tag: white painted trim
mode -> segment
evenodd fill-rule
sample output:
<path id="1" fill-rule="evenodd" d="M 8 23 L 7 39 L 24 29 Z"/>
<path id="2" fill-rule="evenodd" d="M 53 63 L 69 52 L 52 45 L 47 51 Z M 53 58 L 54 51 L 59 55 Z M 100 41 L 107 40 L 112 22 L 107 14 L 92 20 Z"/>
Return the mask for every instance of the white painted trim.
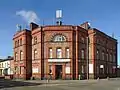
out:
<path id="1" fill-rule="evenodd" d="M 48 62 L 70 62 L 70 59 L 48 59 Z"/>

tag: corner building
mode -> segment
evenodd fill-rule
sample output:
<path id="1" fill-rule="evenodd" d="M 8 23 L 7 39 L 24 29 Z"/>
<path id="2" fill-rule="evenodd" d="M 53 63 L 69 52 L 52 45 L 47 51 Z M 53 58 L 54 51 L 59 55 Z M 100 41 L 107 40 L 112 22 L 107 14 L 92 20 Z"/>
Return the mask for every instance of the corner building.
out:
<path id="1" fill-rule="evenodd" d="M 31 23 L 30 26 L 30 30 L 23 30 L 19 31 L 15 34 L 13 38 L 14 44 L 14 62 L 15 70 L 14 77 L 16 78 L 20 78 L 29 79 L 32 77 L 40 79 L 44 79 L 49 77 L 49 74 L 51 74 L 51 78 L 54 79 L 79 79 L 80 76 L 81 78 L 82 79 L 87 79 L 87 78 L 91 79 L 95 79 L 99 77 L 101 78 L 105 78 L 108 76 L 112 77 L 116 77 L 117 73 L 116 71 L 117 63 L 117 40 L 111 37 L 96 29 L 90 29 L 88 23 L 85 23 L 79 26 L 65 25 L 59 25 L 43 26 L 39 26 L 35 23 Z M 103 45 L 103 41 L 105 42 Z M 114 56 L 114 61 L 113 59 Z"/>

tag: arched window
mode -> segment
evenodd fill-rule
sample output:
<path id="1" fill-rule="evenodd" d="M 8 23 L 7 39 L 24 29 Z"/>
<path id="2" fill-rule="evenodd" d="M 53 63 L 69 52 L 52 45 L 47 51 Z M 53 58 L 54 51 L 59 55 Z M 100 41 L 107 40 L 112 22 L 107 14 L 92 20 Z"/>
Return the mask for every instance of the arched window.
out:
<path id="1" fill-rule="evenodd" d="M 85 53 L 83 48 L 81 51 L 81 58 L 84 59 L 85 55 L 84 56 Z"/>
<path id="2" fill-rule="evenodd" d="M 98 55 L 96 56 L 98 60 L 99 58 L 99 50 L 97 50 L 96 54 Z"/>
<path id="3" fill-rule="evenodd" d="M 83 37 L 81 37 L 81 42 L 84 43 L 85 43 L 85 38 Z"/>
<path id="4" fill-rule="evenodd" d="M 16 51 L 15 56 L 15 61 L 17 61 L 18 57 L 17 59 L 18 55 Z"/>
<path id="5" fill-rule="evenodd" d="M 22 37 L 20 40 L 20 47 L 22 44 Z"/>
<path id="6" fill-rule="evenodd" d="M 20 51 L 20 60 L 23 60 L 23 51 Z"/>
<path id="7" fill-rule="evenodd" d="M 66 48 L 65 54 L 67 55 L 65 55 L 67 59 L 68 57 L 69 59 L 69 48 Z"/>
<path id="8" fill-rule="evenodd" d="M 115 54 L 113 54 L 113 62 L 116 62 Z"/>
<path id="9" fill-rule="evenodd" d="M 112 55 L 111 53 L 109 57 L 111 58 L 109 58 L 111 62 L 112 60 Z"/>
<path id="10" fill-rule="evenodd" d="M 49 48 L 49 58 L 52 58 L 52 48 Z"/>
<path id="11" fill-rule="evenodd" d="M 61 48 L 57 48 L 56 53 L 56 57 L 58 58 L 62 58 L 62 52 Z"/>
<path id="12" fill-rule="evenodd" d="M 17 47 L 17 41 L 15 41 L 15 47 Z"/>
<path id="13" fill-rule="evenodd" d="M 109 56 L 107 52 L 106 56 L 106 60 L 109 61 Z"/>
<path id="14" fill-rule="evenodd" d="M 102 60 L 105 60 L 105 55 L 103 50 L 102 55 Z"/>
<path id="15" fill-rule="evenodd" d="M 35 36 L 34 39 L 34 44 L 37 44 L 37 36 Z"/>
<path id="16" fill-rule="evenodd" d="M 66 40 L 65 36 L 61 35 L 55 35 L 52 40 L 52 41 L 57 42 L 61 42 L 66 41 Z"/>
<path id="17" fill-rule="evenodd" d="M 19 45 L 19 39 L 18 41 L 18 47 Z"/>
<path id="18" fill-rule="evenodd" d="M 37 49 L 35 49 L 34 52 L 34 60 L 37 59 Z"/>

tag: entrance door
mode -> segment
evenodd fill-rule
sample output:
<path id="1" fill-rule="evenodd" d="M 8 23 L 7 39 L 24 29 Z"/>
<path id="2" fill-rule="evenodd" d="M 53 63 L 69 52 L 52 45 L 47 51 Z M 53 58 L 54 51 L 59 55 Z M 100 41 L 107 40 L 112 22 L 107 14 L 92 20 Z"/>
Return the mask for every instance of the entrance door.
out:
<path id="1" fill-rule="evenodd" d="M 62 65 L 56 65 L 55 68 L 55 79 L 62 79 Z"/>

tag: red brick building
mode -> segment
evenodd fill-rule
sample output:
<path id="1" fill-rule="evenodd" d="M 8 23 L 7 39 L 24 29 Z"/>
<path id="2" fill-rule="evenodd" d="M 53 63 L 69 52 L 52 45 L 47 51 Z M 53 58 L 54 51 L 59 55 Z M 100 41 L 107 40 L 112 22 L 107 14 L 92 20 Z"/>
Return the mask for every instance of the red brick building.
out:
<path id="1" fill-rule="evenodd" d="M 85 23 L 79 26 L 65 25 L 58 25 L 44 26 L 40 26 L 34 23 L 30 23 L 30 28 L 32 30 L 23 30 L 19 31 L 15 34 L 13 38 L 14 44 L 14 64 L 16 72 L 14 73 L 14 77 L 16 78 L 20 78 L 29 79 L 32 77 L 41 79 L 48 78 L 50 73 L 53 80 L 54 79 L 60 79 L 58 78 L 65 79 L 78 79 L 80 74 L 83 79 L 92 78 L 94 79 L 99 77 L 102 78 L 106 78 L 107 76 L 112 77 L 116 77 L 117 73 L 116 69 L 117 65 L 117 40 L 96 29 L 92 28 L 89 27 L 88 23 Z"/>

